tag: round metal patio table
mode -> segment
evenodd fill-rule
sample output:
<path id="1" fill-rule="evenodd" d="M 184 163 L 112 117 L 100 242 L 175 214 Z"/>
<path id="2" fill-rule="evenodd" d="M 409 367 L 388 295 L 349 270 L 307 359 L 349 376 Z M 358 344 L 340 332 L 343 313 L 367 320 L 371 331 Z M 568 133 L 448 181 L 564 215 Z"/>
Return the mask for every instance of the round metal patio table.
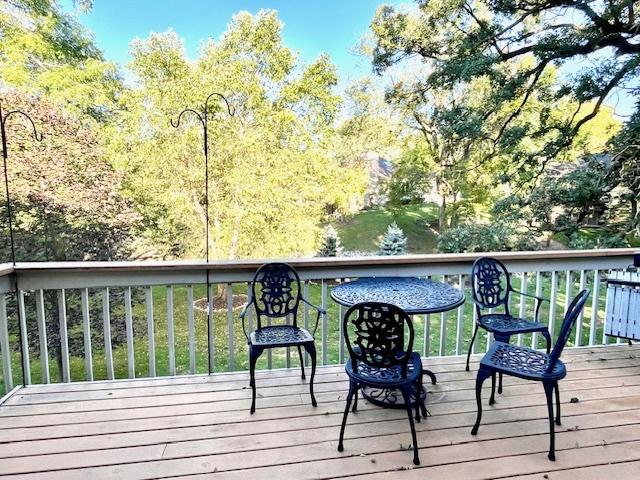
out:
<path id="1" fill-rule="evenodd" d="M 416 314 L 431 314 L 445 312 L 456 308 L 464 303 L 464 295 L 461 290 L 445 283 L 416 277 L 368 277 L 341 284 L 333 288 L 331 294 L 332 299 L 341 305 L 349 307 L 361 302 L 380 302 L 392 304 L 401 308 L 411 315 Z M 377 405 L 393 408 L 405 408 L 402 396 L 398 391 L 385 389 L 364 388 L 362 393 L 366 399 Z M 425 369 L 424 373 L 429 376 L 433 384 L 437 382 L 433 372 Z M 423 398 L 427 397 L 424 388 L 420 394 Z"/>

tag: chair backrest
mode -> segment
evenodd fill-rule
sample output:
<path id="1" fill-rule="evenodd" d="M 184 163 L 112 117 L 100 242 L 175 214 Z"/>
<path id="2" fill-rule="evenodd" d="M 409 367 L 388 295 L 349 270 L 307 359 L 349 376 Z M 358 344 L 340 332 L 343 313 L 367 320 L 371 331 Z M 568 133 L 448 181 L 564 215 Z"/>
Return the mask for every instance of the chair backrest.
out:
<path id="1" fill-rule="evenodd" d="M 589 289 L 585 289 L 580 292 L 572 301 L 567 310 L 557 339 L 553 349 L 549 356 L 549 363 L 546 370 L 547 373 L 551 373 L 557 362 L 567 342 L 571 332 L 581 312 L 590 293 Z"/>
<path id="2" fill-rule="evenodd" d="M 406 378 L 408 360 L 413 347 L 414 331 L 411 319 L 405 311 L 394 305 L 375 302 L 358 303 L 351 307 L 346 313 L 343 320 L 343 332 L 354 370 L 356 370 L 358 361 L 375 368 L 388 368 L 400 365 L 402 369 L 402 377 Z M 354 328 L 354 338 L 350 339 L 349 330 L 350 323 Z M 407 346 L 405 350 L 405 323 L 408 329 L 408 336 Z"/>
<path id="3" fill-rule="evenodd" d="M 298 274 L 290 265 L 283 263 L 269 263 L 262 266 L 257 270 L 252 282 L 252 300 L 254 304 L 257 318 L 257 329 L 262 328 L 261 317 L 265 316 L 271 318 L 292 316 L 292 325 L 297 326 L 297 311 L 301 296 L 300 281 Z"/>
<path id="4" fill-rule="evenodd" d="M 474 303 L 480 308 L 495 308 L 502 305 L 505 310 L 505 314 L 509 315 L 509 294 L 511 289 L 510 274 L 504 265 L 499 261 L 490 257 L 480 257 L 473 263 L 471 275 L 472 285 L 472 292 Z"/>

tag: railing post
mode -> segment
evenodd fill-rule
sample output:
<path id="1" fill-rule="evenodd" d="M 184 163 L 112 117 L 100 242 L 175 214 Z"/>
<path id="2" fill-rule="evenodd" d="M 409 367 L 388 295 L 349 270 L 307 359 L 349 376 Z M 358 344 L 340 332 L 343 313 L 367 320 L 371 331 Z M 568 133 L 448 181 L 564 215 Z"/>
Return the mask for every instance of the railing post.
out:
<path id="1" fill-rule="evenodd" d="M 8 338 L 7 315 L 5 294 L 0 292 L 0 350 L 2 355 L 3 375 L 5 386 L 5 393 L 8 393 L 13 387 L 13 378 L 11 362 L 11 355 Z"/>

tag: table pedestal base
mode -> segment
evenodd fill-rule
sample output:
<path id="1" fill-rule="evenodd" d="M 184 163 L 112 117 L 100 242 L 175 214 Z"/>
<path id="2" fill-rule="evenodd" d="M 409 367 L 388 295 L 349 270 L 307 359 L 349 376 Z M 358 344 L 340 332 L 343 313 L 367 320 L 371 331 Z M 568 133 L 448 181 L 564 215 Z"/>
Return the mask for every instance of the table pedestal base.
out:
<path id="1" fill-rule="evenodd" d="M 400 390 L 392 389 L 383 389 L 371 387 L 364 387 L 361 391 L 364 398 L 375 405 L 387 408 L 406 409 L 406 407 L 403 396 Z M 429 377 L 434 385 L 436 382 L 436 378 L 432 371 L 425 370 L 422 374 L 429 376 Z M 416 396 L 415 389 L 412 389 L 411 398 L 411 403 L 412 407 L 415 406 Z M 424 403 L 426 397 L 426 391 L 423 386 L 420 393 L 420 397 Z"/>

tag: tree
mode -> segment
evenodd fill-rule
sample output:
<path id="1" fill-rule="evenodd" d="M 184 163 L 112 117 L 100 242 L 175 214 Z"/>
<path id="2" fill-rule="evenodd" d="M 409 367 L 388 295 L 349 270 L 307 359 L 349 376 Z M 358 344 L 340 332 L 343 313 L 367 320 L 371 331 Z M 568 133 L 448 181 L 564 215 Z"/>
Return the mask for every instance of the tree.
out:
<path id="1" fill-rule="evenodd" d="M 631 233 L 640 236 L 640 212 L 638 206 L 640 199 L 640 110 L 636 105 L 636 111 L 616 136 L 612 138 L 609 146 L 612 154 L 612 164 L 610 174 L 610 181 L 616 186 L 620 187 L 616 200 L 614 219 L 620 221 L 622 233 Z"/>
<path id="2" fill-rule="evenodd" d="M 394 222 L 389 225 L 380 243 L 379 250 L 379 255 L 402 255 L 406 253 L 407 239 L 402 229 Z"/>
<path id="3" fill-rule="evenodd" d="M 318 256 L 323 257 L 333 257 L 340 256 L 343 250 L 338 232 L 336 230 L 332 225 L 328 225 L 325 229 L 322 244 L 318 252 Z"/>
<path id="4" fill-rule="evenodd" d="M 67 111 L 88 116 L 83 121 L 89 118 L 104 121 L 116 107 L 117 97 L 123 87 L 116 67 L 113 63 L 105 61 L 89 32 L 77 22 L 73 16 L 64 12 L 57 0 L 10 0 L 0 3 L 0 82 L 29 93 L 45 96 L 49 101 L 63 105 Z M 75 0 L 74 4 L 83 11 L 91 9 L 91 0 Z"/>
<path id="5" fill-rule="evenodd" d="M 379 73 L 407 58 L 418 58 L 432 67 L 422 87 L 426 91 L 442 88 L 454 90 L 477 79 L 487 79 L 492 86 L 491 97 L 480 116 L 484 121 L 498 125 L 489 138 L 495 146 L 506 145 L 516 138 L 534 141 L 543 139 L 539 148 L 522 151 L 510 164 L 509 173 L 518 175 L 525 181 L 537 180 L 548 163 L 570 147 L 583 125 L 595 118 L 607 97 L 617 88 L 627 86 L 637 93 L 638 87 L 633 82 L 640 72 L 640 26 L 635 13 L 640 6 L 637 1 L 619 0 L 608 2 L 584 1 L 535 1 L 531 2 L 468 0 L 447 0 L 440 2 L 419 0 L 416 8 L 411 10 L 388 6 L 379 7 L 372 24 L 377 42 L 373 51 L 374 67 Z M 552 88 L 544 87 L 545 78 L 551 70 L 570 65 L 581 60 L 578 73 L 558 78 Z M 535 121 L 522 121 L 528 114 L 532 104 L 542 97 L 549 106 L 540 110 Z M 551 108 L 570 108 L 568 115 L 554 115 Z"/>
<path id="6" fill-rule="evenodd" d="M 186 60 L 182 40 L 174 33 L 152 34 L 147 39 L 133 41 L 131 68 L 137 75 L 140 88 L 129 91 L 123 99 L 126 109 L 113 133 L 111 145 L 115 164 L 127 175 L 126 190 L 144 217 L 148 242 L 159 247 L 158 254 L 165 257 L 202 256 L 204 245 L 204 170 L 201 130 L 188 121 L 177 130 L 170 127 L 169 120 L 184 108 L 198 106 L 210 92 L 220 92 L 226 94 L 235 111 L 234 117 L 215 115 L 210 121 L 210 223 L 212 256 L 220 258 L 286 256 L 316 252 L 319 229 L 326 205 L 334 205 L 350 188 L 343 188 L 354 168 L 345 168 L 331 152 L 332 127 L 341 101 L 333 91 L 337 81 L 336 69 L 325 54 L 308 65 L 301 65 L 281 38 L 282 25 L 274 11 L 261 11 L 254 16 L 245 12 L 235 15 L 219 41 L 208 40 L 195 63 Z"/>
<path id="7" fill-rule="evenodd" d="M 104 152 L 100 144 L 97 127 L 79 125 L 74 117 L 43 99 L 36 99 L 15 93 L 6 93 L 3 97 L 5 106 L 29 112 L 44 140 L 34 144 L 30 125 L 21 125 L 19 117 L 15 117 L 6 125 L 10 139 L 8 166 L 16 242 L 16 256 L 19 261 L 113 260 L 127 258 L 131 252 L 133 239 L 139 218 L 130 203 L 117 193 L 123 178 L 104 161 Z M 0 254 L 6 262 L 10 257 L 6 216 L 6 205 L 3 195 L 0 201 L 4 242 L 0 247 Z"/>

